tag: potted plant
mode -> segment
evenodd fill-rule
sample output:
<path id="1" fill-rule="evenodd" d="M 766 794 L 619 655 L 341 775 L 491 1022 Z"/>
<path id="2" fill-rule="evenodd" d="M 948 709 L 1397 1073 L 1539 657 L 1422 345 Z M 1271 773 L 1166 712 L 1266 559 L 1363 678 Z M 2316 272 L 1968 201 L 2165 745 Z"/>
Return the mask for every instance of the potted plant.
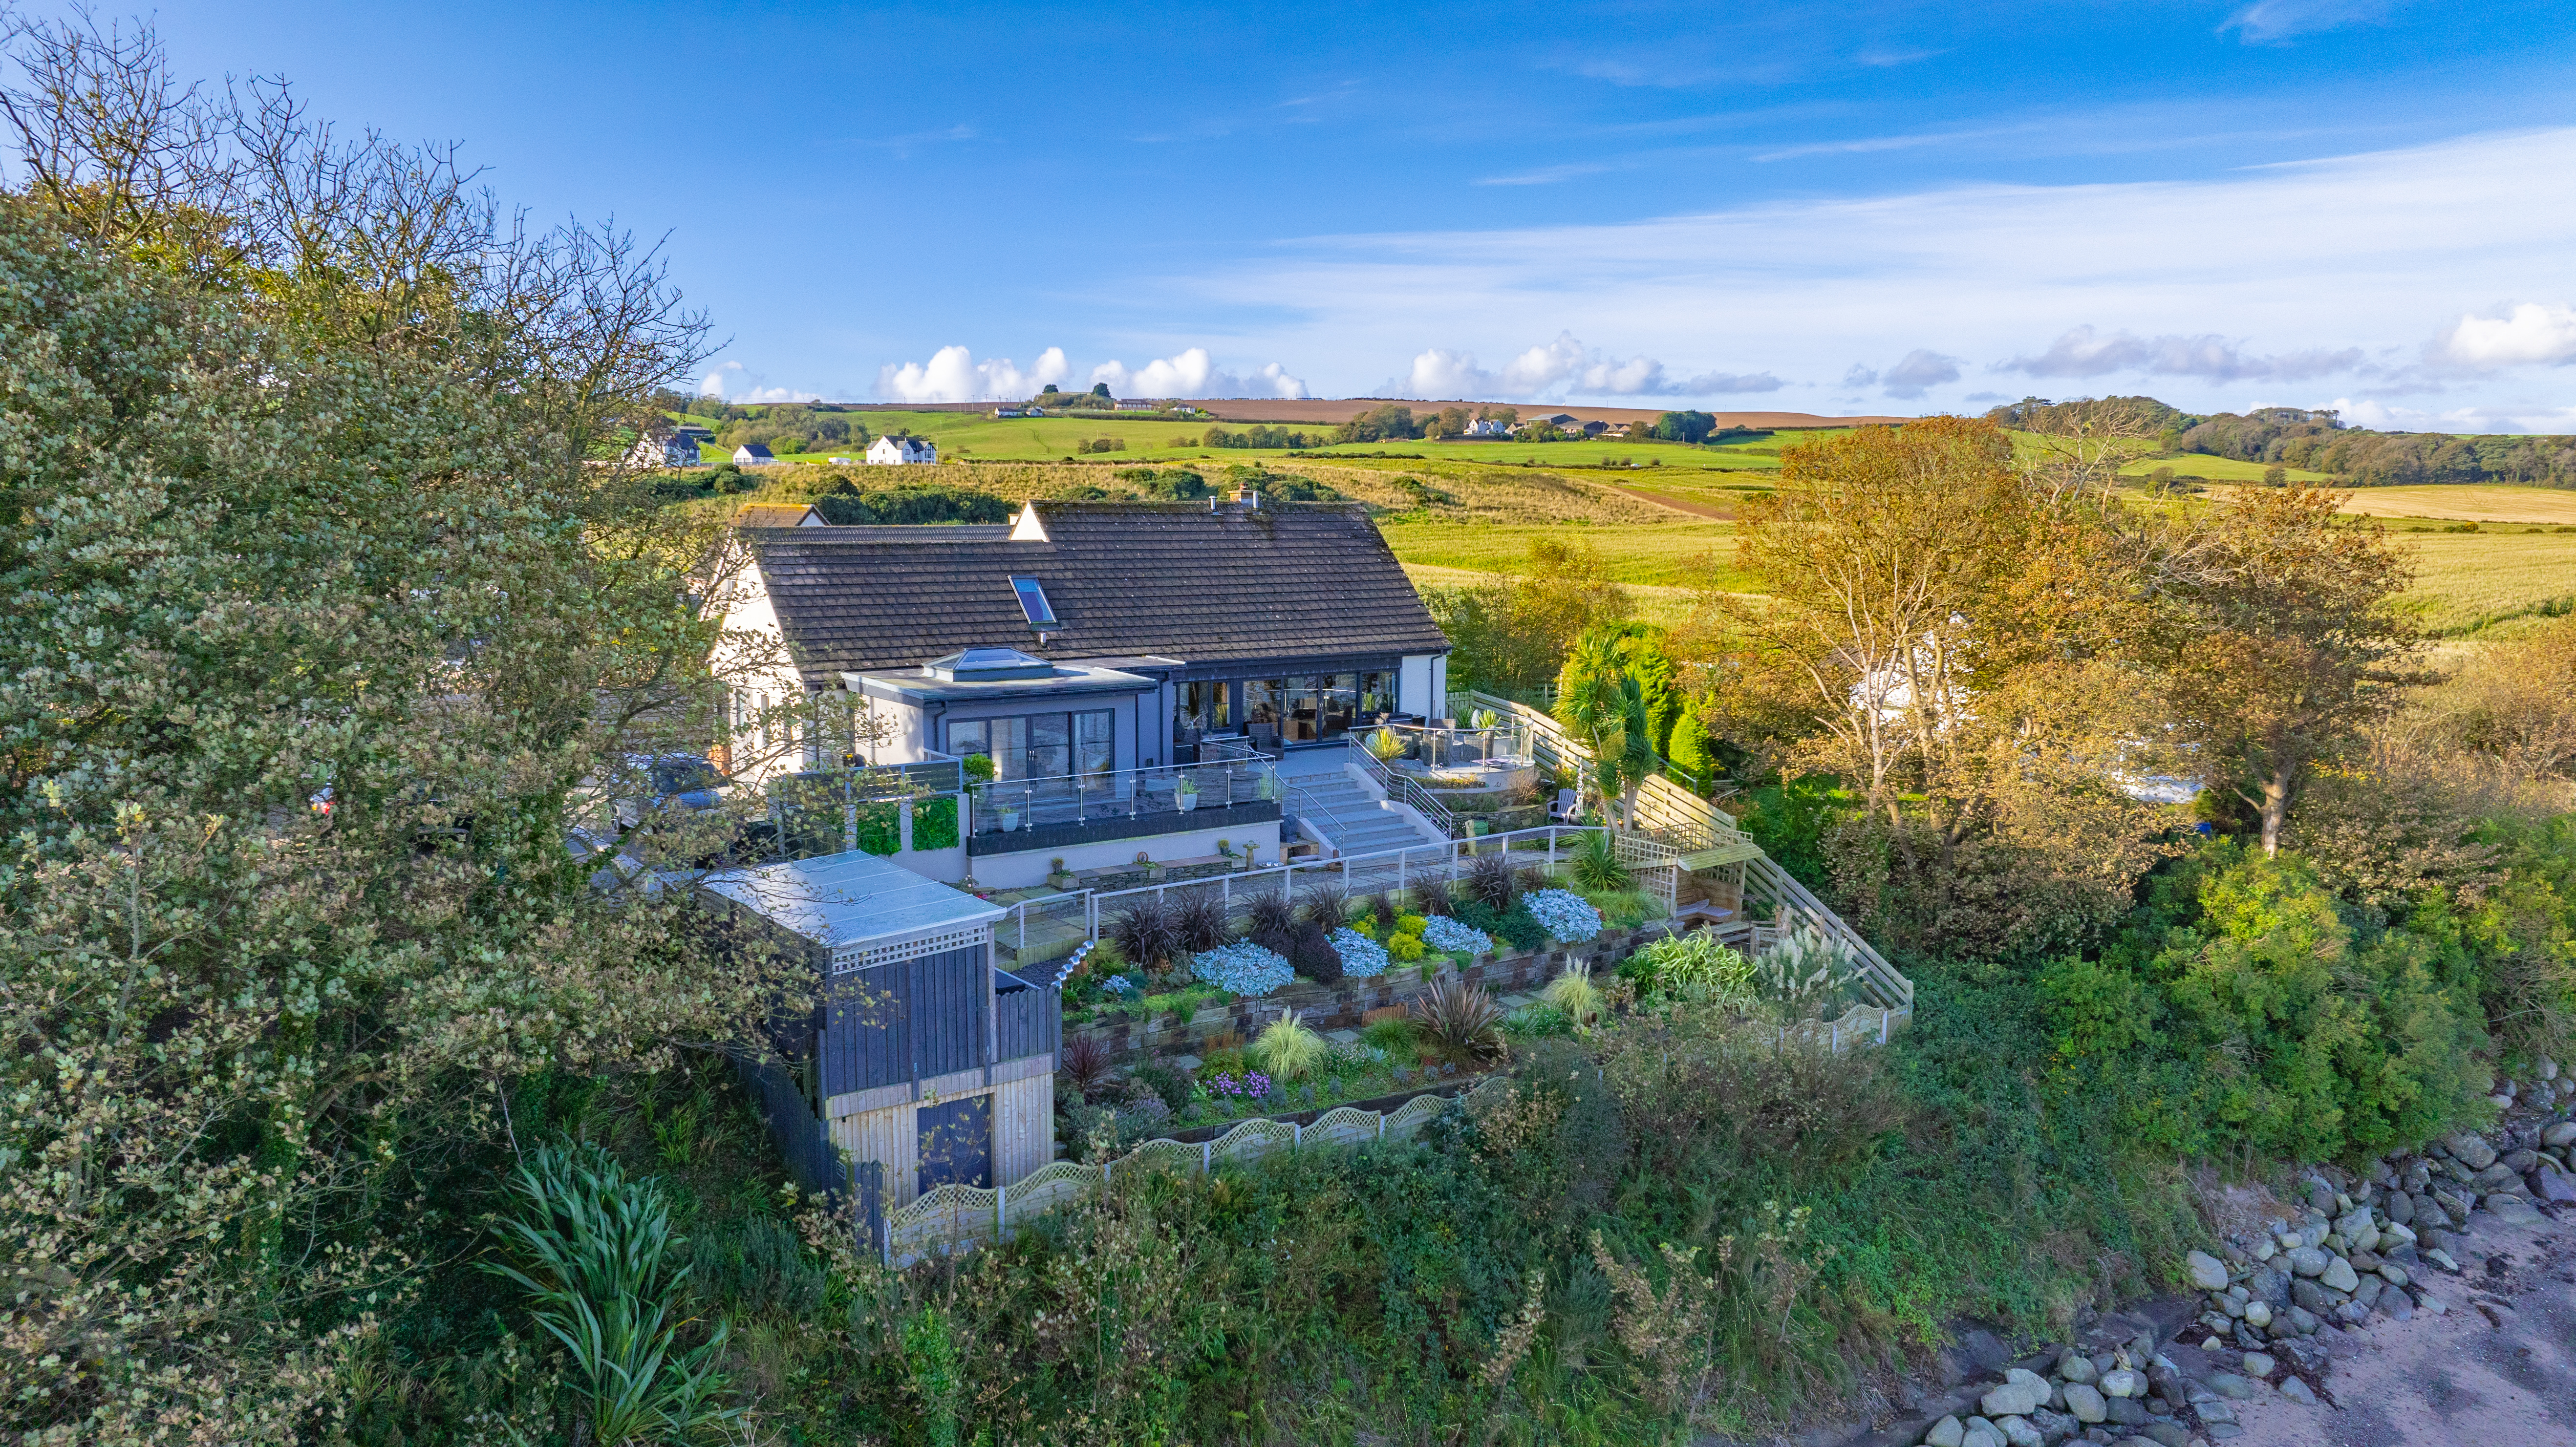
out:
<path id="1" fill-rule="evenodd" d="M 1185 774 L 1178 777 L 1174 786 L 1175 808 L 1182 812 L 1193 811 L 1197 806 L 1200 790 L 1199 786 L 1193 778 Z"/>
<path id="2" fill-rule="evenodd" d="M 1265 772 L 1259 776 L 1256 785 L 1256 797 L 1266 802 L 1276 802 L 1283 797 L 1284 791 L 1282 783 L 1275 774 Z"/>
<path id="3" fill-rule="evenodd" d="M 1022 811 L 1017 803 L 1006 803 L 999 806 L 996 811 L 1001 832 L 1014 832 L 1019 827 Z"/>

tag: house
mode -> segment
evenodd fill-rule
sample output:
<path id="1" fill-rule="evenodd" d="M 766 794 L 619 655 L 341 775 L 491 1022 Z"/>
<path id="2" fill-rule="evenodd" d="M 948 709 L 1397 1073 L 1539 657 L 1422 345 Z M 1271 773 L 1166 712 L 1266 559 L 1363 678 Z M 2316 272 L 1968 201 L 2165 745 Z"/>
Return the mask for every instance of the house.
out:
<path id="1" fill-rule="evenodd" d="M 748 707 L 728 704 L 727 720 L 759 718 L 767 701 L 817 696 L 816 718 L 862 712 L 887 736 L 866 752 L 876 766 L 926 766 L 980 755 L 993 777 L 972 790 L 956 853 L 903 853 L 905 861 L 989 888 L 1034 886 L 1054 873 L 1152 861 L 1213 861 L 1246 847 L 1275 860 L 1284 797 L 1264 754 L 1334 740 L 1392 714 L 1435 716 L 1444 712 L 1448 643 L 1362 507 L 1352 504 L 1265 506 L 1252 494 L 1203 504 L 1030 502 L 1009 525 L 746 528 L 735 534 L 748 550 L 724 621 L 727 636 L 777 641 L 789 663 L 744 679 Z M 843 740 L 797 740 L 809 769 L 839 755 Z"/>
<path id="2" fill-rule="evenodd" d="M 674 430 L 677 435 L 697 443 L 702 447 L 714 441 L 715 434 L 712 428 L 699 424 L 685 423 L 677 426 Z"/>
<path id="3" fill-rule="evenodd" d="M 1060 967 L 1038 983 L 1004 970 L 995 961 L 994 927 L 1005 909 L 869 854 L 855 851 L 712 873 L 700 881 L 700 902 L 811 964 L 821 989 L 811 1016 L 772 1021 L 771 1042 L 795 1074 L 769 1067 L 773 1085 L 762 1092 L 764 1110 L 792 1161 L 823 1143 L 883 1168 L 883 1206 L 894 1209 L 945 1183 L 986 1188 L 1019 1180 L 1054 1159 L 1053 1078 L 1061 1037 Z M 802 1095 L 802 1111 L 784 1094 Z"/>
<path id="4" fill-rule="evenodd" d="M 1597 438 L 1611 433 L 1613 424 L 1597 419 L 1583 421 L 1577 430 L 1586 438 Z M 1624 435 L 1626 429 L 1623 424 L 1618 430 L 1620 435 Z"/>
<path id="5" fill-rule="evenodd" d="M 990 415 L 994 418 L 1001 419 L 1019 418 L 1029 415 L 1024 409 L 1016 408 L 995 408 Z"/>
<path id="6" fill-rule="evenodd" d="M 1521 418 L 1519 424 L 1520 428 L 1530 428 L 1540 424 L 1547 424 L 1563 430 L 1572 430 L 1577 420 L 1573 414 L 1559 413 Z"/>
<path id="7" fill-rule="evenodd" d="M 694 467 L 700 465 L 700 448 L 698 442 L 682 433 L 648 433 L 639 437 L 623 457 L 627 465 L 637 467 Z"/>
<path id="8" fill-rule="evenodd" d="M 936 446 L 927 440 L 907 436 L 881 435 L 865 452 L 866 463 L 880 465 L 931 464 L 938 462 Z"/>
<path id="9" fill-rule="evenodd" d="M 1510 436 L 1511 425 L 1499 420 L 1479 417 L 1469 421 L 1461 434 L 1462 438 L 1473 440 L 1499 440 Z"/>
<path id="10" fill-rule="evenodd" d="M 748 443 L 737 447 L 733 455 L 733 461 L 737 466 L 746 467 L 779 465 L 779 461 L 766 444 Z"/>

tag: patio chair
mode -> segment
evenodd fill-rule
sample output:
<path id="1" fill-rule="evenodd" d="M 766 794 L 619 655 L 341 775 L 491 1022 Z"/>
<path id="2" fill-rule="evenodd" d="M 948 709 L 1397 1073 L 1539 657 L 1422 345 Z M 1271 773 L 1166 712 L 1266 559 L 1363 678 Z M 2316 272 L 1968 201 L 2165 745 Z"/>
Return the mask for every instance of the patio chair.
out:
<path id="1" fill-rule="evenodd" d="M 1273 723 L 1256 722 L 1247 725 L 1247 737 L 1253 749 L 1257 752 L 1273 758 L 1284 758 L 1284 748 L 1281 744 L 1278 727 Z"/>
<path id="2" fill-rule="evenodd" d="M 1554 822 L 1571 823 L 1577 815 L 1578 790 L 1565 788 L 1558 791 L 1554 802 L 1549 811 L 1549 818 Z"/>

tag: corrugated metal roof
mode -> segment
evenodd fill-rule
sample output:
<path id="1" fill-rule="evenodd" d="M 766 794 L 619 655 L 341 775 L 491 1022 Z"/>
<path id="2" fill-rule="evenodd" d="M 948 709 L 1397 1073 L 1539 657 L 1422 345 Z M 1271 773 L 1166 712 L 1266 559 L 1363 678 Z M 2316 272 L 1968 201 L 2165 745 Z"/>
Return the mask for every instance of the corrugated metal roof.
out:
<path id="1" fill-rule="evenodd" d="M 794 933 L 836 950 L 857 944 L 994 922 L 1008 913 L 1000 907 L 865 852 L 845 853 L 709 874 L 702 887 Z"/>

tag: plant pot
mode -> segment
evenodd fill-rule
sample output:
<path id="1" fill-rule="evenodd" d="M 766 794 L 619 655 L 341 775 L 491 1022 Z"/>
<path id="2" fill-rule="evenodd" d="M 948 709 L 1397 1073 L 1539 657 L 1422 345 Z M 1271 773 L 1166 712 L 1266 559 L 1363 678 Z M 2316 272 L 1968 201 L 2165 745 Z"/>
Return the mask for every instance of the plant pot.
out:
<path id="1" fill-rule="evenodd" d="M 1196 792 L 1175 793 L 1175 808 L 1181 812 L 1189 812 L 1194 811 L 1198 804 L 1199 796 Z"/>
<path id="2" fill-rule="evenodd" d="M 1000 832 L 1015 832 L 1019 825 L 1020 811 L 1013 809 L 997 810 Z"/>

